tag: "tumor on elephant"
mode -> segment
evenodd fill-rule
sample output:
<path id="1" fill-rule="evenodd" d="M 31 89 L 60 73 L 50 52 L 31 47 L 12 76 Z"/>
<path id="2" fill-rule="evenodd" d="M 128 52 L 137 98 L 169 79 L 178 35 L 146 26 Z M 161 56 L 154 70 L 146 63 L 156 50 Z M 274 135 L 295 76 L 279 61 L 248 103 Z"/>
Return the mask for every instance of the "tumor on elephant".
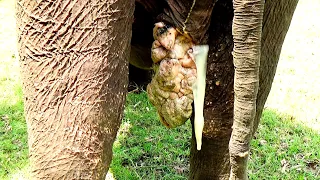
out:
<path id="1" fill-rule="evenodd" d="M 147 90 L 148 96 L 151 102 L 157 109 L 161 121 L 166 127 L 171 128 L 184 124 L 190 117 L 192 113 L 192 104 L 193 100 L 192 87 L 196 79 L 196 68 L 192 51 L 193 43 L 191 40 L 179 33 L 173 27 L 165 25 L 165 24 L 161 22 L 155 24 L 155 27 L 153 31 L 155 40 L 152 46 L 151 52 L 154 63 L 155 74 L 150 84 L 148 85 Z"/>

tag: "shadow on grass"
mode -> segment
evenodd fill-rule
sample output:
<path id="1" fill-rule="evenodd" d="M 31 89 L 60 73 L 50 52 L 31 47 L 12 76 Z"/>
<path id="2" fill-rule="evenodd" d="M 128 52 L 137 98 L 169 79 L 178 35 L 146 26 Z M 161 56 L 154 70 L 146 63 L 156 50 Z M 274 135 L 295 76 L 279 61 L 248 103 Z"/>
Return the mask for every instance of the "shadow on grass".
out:
<path id="1" fill-rule="evenodd" d="M 6 179 L 11 174 L 18 170 L 23 168 L 27 165 L 28 161 L 27 131 L 26 123 L 24 117 L 24 110 L 22 96 L 22 91 L 20 85 L 13 88 L 14 93 L 13 100 L 9 99 L 5 99 L 0 102 L 0 179 Z"/>

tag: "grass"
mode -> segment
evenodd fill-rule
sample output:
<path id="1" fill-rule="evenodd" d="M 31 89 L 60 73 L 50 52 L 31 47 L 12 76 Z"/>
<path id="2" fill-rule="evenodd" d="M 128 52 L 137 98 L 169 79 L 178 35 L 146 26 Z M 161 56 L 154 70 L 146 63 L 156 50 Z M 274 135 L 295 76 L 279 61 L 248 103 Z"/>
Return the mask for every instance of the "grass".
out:
<path id="1" fill-rule="evenodd" d="M 274 110 L 266 109 L 263 113 L 258 131 L 252 143 L 251 154 L 249 166 L 250 179 L 269 179 L 267 180 L 276 179 L 274 180 L 281 179 L 320 179 L 320 137 L 319 133 L 296 121 L 292 116 L 280 114 Z"/>
<path id="2" fill-rule="evenodd" d="M 125 116 L 114 148 L 114 159 L 111 166 L 111 171 L 116 179 L 186 179 L 188 175 L 189 141 L 191 134 L 189 121 L 183 126 L 176 129 L 169 130 L 163 127 L 159 122 L 154 109 L 147 100 L 146 93 L 139 94 L 128 94 Z M 320 135 L 315 131 L 305 126 L 298 122 L 291 116 L 285 115 L 281 115 L 274 110 L 266 109 L 263 114 L 258 132 L 252 142 L 252 153 L 249 165 L 249 170 L 250 179 L 316 179 L 320 172 L 319 162 L 320 158 Z"/>
<path id="3" fill-rule="evenodd" d="M 114 157 L 111 166 L 110 171 L 115 179 L 183 179 L 187 179 L 189 168 L 189 152 L 191 132 L 191 127 L 189 122 L 182 126 L 175 129 L 170 130 L 161 125 L 154 108 L 147 99 L 146 92 L 138 94 L 130 93 L 127 98 L 125 113 L 114 147 Z M 249 168 L 250 179 L 319 179 L 320 166 L 320 135 L 315 131 L 305 126 L 298 122 L 291 116 L 285 115 L 281 115 L 274 110 L 266 109 L 263 114 L 262 121 L 257 134 L 252 142 L 252 147 Z M 1 106 L 0 114 L 2 118 L 0 125 L 0 144 L 1 149 L 0 160 L 1 164 L 0 173 L 0 179 L 10 179 L 20 169 L 24 170 L 24 168 L 27 164 L 27 140 L 26 129 L 23 114 L 23 104 L 20 100 L 16 105 L 8 107 Z M 21 90 L 17 89 L 17 94 L 21 96 Z"/>
<path id="4" fill-rule="evenodd" d="M 189 139 L 191 136 L 190 123 L 175 129 L 170 130 L 161 125 L 154 108 L 147 99 L 146 93 L 136 94 L 132 93 L 128 95 L 124 118 L 116 141 L 114 147 L 114 158 L 111 167 L 111 171 L 116 179 L 185 179 L 188 173 L 188 169 L 189 150 L 190 144 Z"/>
<path id="5" fill-rule="evenodd" d="M 320 122 L 319 105 L 320 93 L 320 71 L 319 52 L 317 48 L 320 47 L 320 24 L 316 24 L 316 13 L 320 12 L 320 2 L 316 0 L 301 0 L 297 9 L 289 32 L 285 42 L 273 87 L 257 133 L 253 141 L 249 166 L 250 179 L 311 179 L 309 180 L 320 179 Z M 168 130 L 160 124 L 154 109 L 147 100 L 145 93 L 136 94 L 130 93 L 127 99 L 125 114 L 114 147 L 114 156 L 110 171 L 115 179 L 187 179 L 189 164 L 189 151 L 191 131 L 189 121 L 185 125 L 172 130 Z M 27 130 L 23 112 L 23 104 L 18 62 L 15 56 L 16 52 L 14 8 L 14 1 L 8 0 L 0 0 L 0 7 L 0 179 L 20 179 L 27 178 L 28 170 Z"/>
<path id="6" fill-rule="evenodd" d="M 28 152 L 27 147 L 27 131 L 26 124 L 24 119 L 23 108 L 22 95 L 21 88 L 17 88 L 14 93 L 16 95 L 20 97 L 20 100 L 15 103 L 11 105 L 6 101 L 1 101 L 0 104 L 0 179 L 2 179 L 7 175 L 13 172 L 17 169 L 20 169 L 27 165 L 28 160 L 27 156 Z M 0 85 L 1 89 L 4 87 Z"/>

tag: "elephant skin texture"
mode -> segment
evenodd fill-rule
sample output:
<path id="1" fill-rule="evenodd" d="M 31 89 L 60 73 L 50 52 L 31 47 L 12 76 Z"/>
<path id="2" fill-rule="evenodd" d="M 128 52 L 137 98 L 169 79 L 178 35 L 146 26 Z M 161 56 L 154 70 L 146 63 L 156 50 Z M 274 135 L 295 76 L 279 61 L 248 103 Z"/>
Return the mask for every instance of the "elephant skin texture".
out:
<path id="1" fill-rule="evenodd" d="M 233 157 L 246 157 L 246 150 L 237 155 L 233 145 L 229 146 L 234 116 L 234 107 L 238 107 L 234 87 L 236 79 L 232 52 L 239 42 L 234 41 L 232 26 L 234 12 L 232 0 L 135 0 L 101 1 L 93 0 L 76 1 L 72 0 L 44 1 L 18 0 L 16 13 L 17 21 L 18 44 L 25 105 L 25 113 L 28 129 L 30 163 L 33 179 L 104 179 L 112 158 L 112 145 L 116 136 L 121 120 L 128 81 L 128 62 L 144 70 L 152 68 L 153 25 L 158 22 L 163 22 L 176 28 L 180 34 L 193 40 L 195 44 L 209 44 L 209 52 L 207 66 L 206 93 L 204 107 L 204 125 L 201 151 L 197 151 L 193 127 L 191 143 L 189 179 L 229 179 L 232 166 L 233 179 L 246 179 L 246 159 L 239 164 Z M 246 144 L 258 127 L 260 117 L 274 77 L 282 45 L 298 0 L 286 0 L 278 1 L 266 0 L 253 2 L 265 2 L 262 23 L 258 28 L 262 29 L 261 33 L 261 44 L 247 49 L 261 51 L 255 52 L 254 60 L 260 60 L 260 66 L 254 68 L 255 72 L 259 71 L 259 85 L 255 82 L 251 94 L 257 95 L 250 98 L 251 107 L 247 124 L 254 130 L 245 133 Z M 236 13 L 244 14 L 254 5 L 243 0 L 245 8 Z M 240 56 L 240 60 L 234 63 L 240 62 L 246 57 Z M 250 37 L 250 31 L 243 35 Z M 193 114 L 191 114 L 191 122 L 193 125 Z"/>
<path id="2" fill-rule="evenodd" d="M 134 0 L 119 0 L 115 2 L 91 0 L 78 1 L 72 0 L 44 1 L 18 0 L 16 13 L 17 19 L 19 52 L 25 105 L 25 113 L 28 130 L 28 141 L 32 179 L 104 179 L 109 167 L 112 157 L 112 146 L 121 122 L 128 82 L 128 64 L 130 53 L 130 45 L 134 8 Z"/>

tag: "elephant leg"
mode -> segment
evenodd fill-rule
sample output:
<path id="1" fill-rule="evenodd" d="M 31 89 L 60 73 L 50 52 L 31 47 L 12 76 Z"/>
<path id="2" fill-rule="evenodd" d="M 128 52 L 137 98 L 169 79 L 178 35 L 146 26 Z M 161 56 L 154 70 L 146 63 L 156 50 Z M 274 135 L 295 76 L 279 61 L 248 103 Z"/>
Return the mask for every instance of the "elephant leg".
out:
<path id="1" fill-rule="evenodd" d="M 190 170 L 189 179 L 200 180 L 204 179 L 213 180 L 225 180 L 229 179 L 230 169 L 229 154 L 229 150 L 228 146 L 231 132 L 230 128 L 232 120 L 232 116 L 226 117 L 227 116 L 222 117 L 219 114 L 211 113 L 216 115 L 214 118 L 208 119 L 210 117 L 206 116 L 207 120 L 211 120 L 217 122 L 225 122 L 219 125 L 214 123 L 215 127 L 208 128 L 208 124 L 205 124 L 205 131 L 202 138 L 202 148 L 199 152 L 196 148 L 196 144 L 194 132 L 191 141 L 190 166 Z M 210 108 L 209 107 L 208 110 L 216 111 Z"/>
<path id="2" fill-rule="evenodd" d="M 278 61 L 280 56 L 282 44 L 283 44 L 286 34 L 289 28 L 290 23 L 298 1 L 299 0 L 294 0 L 276 1 L 266 0 L 264 6 L 264 13 L 262 25 L 261 44 L 261 52 L 259 72 L 259 90 L 256 99 L 256 108 L 255 117 L 253 121 L 250 125 L 251 126 L 250 131 L 251 136 L 256 132 L 265 103 L 271 88 L 272 82 L 275 74 Z M 246 168 L 246 166 L 243 167 Z"/>
<path id="3" fill-rule="evenodd" d="M 233 48 L 232 29 L 233 10 L 232 1 L 218 1 L 214 6 L 208 32 L 209 37 L 207 42 L 210 47 L 207 68 L 206 93 L 204 111 L 204 115 L 205 123 L 203 133 L 202 151 L 198 151 L 195 146 L 195 139 L 191 138 L 190 167 L 190 172 L 189 179 L 201 180 L 203 179 L 218 180 L 225 180 L 229 179 L 230 169 L 229 142 L 231 134 L 231 128 L 233 120 L 233 102 L 234 98 L 233 91 L 233 84 L 234 70 L 232 52 Z"/>
<path id="4" fill-rule="evenodd" d="M 30 160 L 33 179 L 104 179 L 109 167 L 112 157 L 112 146 L 120 124 L 127 87 L 128 79 L 128 64 L 130 51 L 131 25 L 133 21 L 134 1 L 130 0 L 107 1 L 89 0 L 78 1 L 74 0 L 42 1 L 18 0 L 16 10 L 18 33 L 18 42 L 25 107 L 25 113 L 28 129 L 28 140 Z"/>
<path id="5" fill-rule="evenodd" d="M 230 154 L 230 159 L 231 169 L 230 180 L 236 180 L 240 179 L 243 180 L 248 179 L 247 172 L 247 163 L 249 155 L 249 146 L 251 138 L 254 118 L 256 113 L 256 102 L 259 84 L 259 72 L 261 49 L 261 39 L 264 4 L 264 0 L 250 0 L 246 1 L 240 0 L 234 0 L 233 3 L 234 10 L 233 29 L 232 29 L 234 44 L 233 57 L 235 69 L 234 84 L 234 93 L 235 97 L 234 102 L 234 118 L 231 137 L 229 146 Z"/>
<path id="6" fill-rule="evenodd" d="M 264 13 L 262 35 L 261 54 L 261 58 L 259 72 L 259 88 L 257 102 L 257 110 L 253 128 L 253 134 L 257 130 L 263 110 L 266 101 L 270 91 L 275 74 L 283 43 L 290 25 L 292 18 L 298 2 L 298 0 L 286 0 L 278 1 L 266 0 Z"/>

